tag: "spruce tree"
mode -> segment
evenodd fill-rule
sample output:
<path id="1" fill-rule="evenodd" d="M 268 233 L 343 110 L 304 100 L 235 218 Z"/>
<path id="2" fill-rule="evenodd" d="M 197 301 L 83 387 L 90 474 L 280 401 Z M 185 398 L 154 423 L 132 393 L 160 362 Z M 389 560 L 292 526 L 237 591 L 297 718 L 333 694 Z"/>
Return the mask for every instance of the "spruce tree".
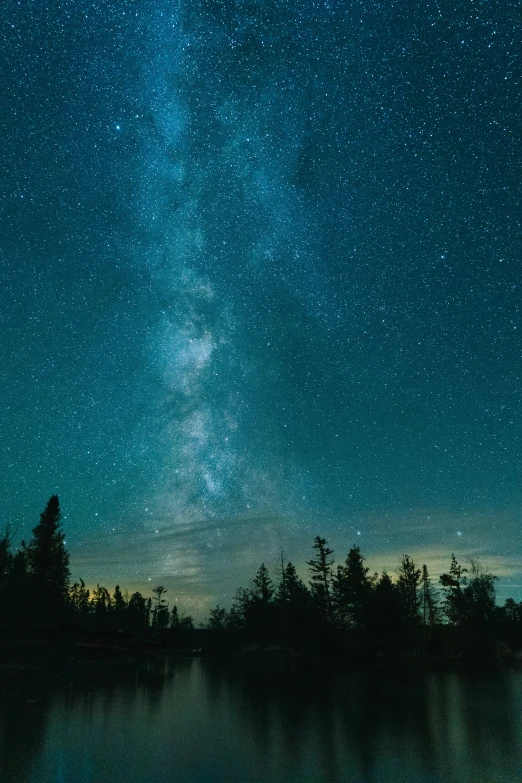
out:
<path id="1" fill-rule="evenodd" d="M 118 630 L 123 629 L 125 622 L 125 614 L 127 605 L 120 588 L 117 584 L 113 596 L 112 605 L 113 621 L 114 625 Z"/>
<path id="2" fill-rule="evenodd" d="M 169 613 L 167 601 L 162 597 L 166 594 L 167 590 L 164 586 L 160 585 L 152 589 L 156 603 L 153 610 L 152 626 L 157 630 L 168 627 L 169 623 Z"/>
<path id="3" fill-rule="evenodd" d="M 439 598 L 439 592 L 433 587 L 426 564 L 422 565 L 421 588 L 421 609 L 424 626 L 432 628 L 439 620 L 440 611 L 438 606 Z"/>
<path id="4" fill-rule="evenodd" d="M 412 558 L 407 554 L 402 556 L 399 564 L 398 573 L 397 587 L 401 602 L 401 606 L 407 634 L 410 651 L 417 655 L 420 653 L 420 638 L 419 634 L 420 618 L 420 597 L 419 590 L 421 579 L 421 570 L 417 568 Z"/>
<path id="5" fill-rule="evenodd" d="M 253 580 L 252 595 L 264 604 L 268 604 L 271 599 L 274 592 L 273 585 L 268 570 L 263 562 Z"/>
<path id="6" fill-rule="evenodd" d="M 331 583 L 332 577 L 333 551 L 327 545 L 327 540 L 316 535 L 313 547 L 317 552 L 317 556 L 309 561 L 307 561 L 311 576 L 311 580 L 312 593 L 324 617 L 328 620 L 332 619 Z"/>
<path id="7" fill-rule="evenodd" d="M 372 589 L 372 581 L 368 576 L 369 569 L 364 564 L 364 559 L 358 546 L 354 546 L 349 551 L 345 564 L 337 567 L 337 572 L 333 580 L 333 593 L 337 616 L 342 624 L 347 624 L 353 627 L 362 627 L 366 624 L 367 615 Z"/>
<path id="8" fill-rule="evenodd" d="M 444 611 L 450 623 L 458 626 L 463 624 L 466 612 L 466 602 L 464 596 L 463 590 L 467 583 L 466 573 L 467 569 L 461 566 L 456 559 L 455 555 L 452 552 L 449 573 L 440 575 L 440 582 L 443 588 L 445 598 L 444 605 Z"/>
<path id="9" fill-rule="evenodd" d="M 426 564 L 422 565 L 421 586 L 421 595 L 420 599 L 423 630 L 423 647 L 425 652 L 428 649 L 433 629 L 440 618 L 440 610 L 438 605 L 439 599 L 439 593 L 433 586 L 431 582 Z"/>
<path id="10" fill-rule="evenodd" d="M 65 548 L 64 539 L 60 521 L 61 515 L 58 496 L 54 494 L 49 500 L 44 511 L 40 516 L 40 521 L 32 531 L 33 537 L 27 546 L 22 542 L 24 552 L 31 583 L 32 600 L 36 615 L 36 622 L 51 620 L 55 620 L 60 609 L 64 607 L 68 594 L 70 576 L 69 565 L 69 555 Z"/>

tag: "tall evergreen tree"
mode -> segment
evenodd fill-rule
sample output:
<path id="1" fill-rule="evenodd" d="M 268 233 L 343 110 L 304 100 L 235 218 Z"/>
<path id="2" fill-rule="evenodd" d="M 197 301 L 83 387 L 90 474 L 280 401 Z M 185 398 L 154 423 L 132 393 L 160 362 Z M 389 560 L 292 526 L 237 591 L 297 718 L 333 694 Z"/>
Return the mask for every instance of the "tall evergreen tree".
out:
<path id="1" fill-rule="evenodd" d="M 333 596 L 336 614 L 341 624 L 362 628 L 366 622 L 372 590 L 372 581 L 368 576 L 369 569 L 364 566 L 364 559 L 358 546 L 354 546 L 349 551 L 345 564 L 337 566 L 337 571 L 333 579 Z"/>
<path id="2" fill-rule="evenodd" d="M 310 633 L 311 627 L 316 619 L 314 615 L 310 592 L 298 575 L 293 564 L 289 561 L 282 569 L 282 577 L 275 596 L 275 604 L 278 612 L 282 638 L 286 641 L 292 643 L 298 643 L 303 634 Z"/>
<path id="3" fill-rule="evenodd" d="M 154 595 L 155 604 L 152 616 L 152 627 L 158 630 L 167 628 L 169 624 L 169 613 L 167 601 L 164 597 L 167 591 L 165 587 L 161 585 L 153 588 L 152 591 Z"/>
<path id="4" fill-rule="evenodd" d="M 397 586 L 385 571 L 377 581 L 373 592 L 371 608 L 369 615 L 369 625 L 375 649 L 392 655 L 396 655 L 402 652 L 404 646 L 405 626 L 401 603 L 401 597 Z"/>
<path id="5" fill-rule="evenodd" d="M 31 580 L 32 596 L 37 615 L 36 620 L 55 620 L 65 605 L 68 593 L 70 576 L 69 565 L 69 555 L 65 548 L 64 539 L 60 521 L 61 515 L 58 496 L 54 494 L 49 500 L 44 511 L 40 516 L 40 521 L 32 531 L 33 535 L 28 545 L 22 544 Z"/>
<path id="6" fill-rule="evenodd" d="M 419 590 L 421 578 L 421 570 L 417 568 L 412 558 L 407 554 L 402 556 L 399 564 L 397 586 L 401 601 L 401 606 L 406 627 L 410 651 L 417 655 L 420 651 L 420 599 Z"/>
<path id="7" fill-rule="evenodd" d="M 308 590 L 303 582 L 298 575 L 294 565 L 289 561 L 284 567 L 282 573 L 282 579 L 278 588 L 276 596 L 276 600 L 278 604 L 287 604 L 290 608 L 300 601 L 309 601 L 310 595 Z"/>
<path id="8" fill-rule="evenodd" d="M 439 592 L 433 587 L 426 564 L 423 564 L 422 569 L 420 591 L 420 610 L 422 621 L 423 634 L 422 645 L 425 652 L 428 649 L 433 630 L 440 618 L 440 610 L 438 605 L 439 599 Z"/>
<path id="9" fill-rule="evenodd" d="M 467 569 L 461 566 L 456 559 L 455 555 L 452 552 L 449 573 L 440 575 L 440 582 L 443 588 L 444 596 L 444 611 L 450 623 L 458 626 L 463 623 L 465 615 L 465 602 L 463 590 L 467 583 L 466 573 Z"/>
<path id="10" fill-rule="evenodd" d="M 272 597 L 274 592 L 274 587 L 267 568 L 264 563 L 262 563 L 253 581 L 252 592 L 253 596 L 264 604 L 268 604 Z"/>
<path id="11" fill-rule="evenodd" d="M 312 594 L 323 616 L 327 620 L 332 620 L 332 604 L 331 589 L 333 556 L 333 550 L 328 547 L 326 539 L 316 536 L 314 540 L 313 548 L 317 552 L 316 556 L 307 562 L 311 577 Z"/>
<path id="12" fill-rule="evenodd" d="M 259 568 L 249 588 L 238 588 L 230 614 L 230 622 L 236 624 L 246 630 L 253 641 L 265 641 L 274 634 L 275 620 L 275 605 L 272 599 L 274 594 L 274 587 L 267 568 L 264 563 Z"/>
<path id="13" fill-rule="evenodd" d="M 422 565 L 421 584 L 421 591 L 420 602 L 423 625 L 432 629 L 438 621 L 440 616 L 440 612 L 438 604 L 439 600 L 439 592 L 434 587 L 431 581 L 426 564 Z"/>
<path id="14" fill-rule="evenodd" d="M 498 614 L 496 604 L 496 593 L 495 584 L 497 577 L 490 573 L 477 559 L 471 558 L 468 583 L 464 589 L 465 613 L 465 621 L 468 637 L 482 644 L 486 642 L 487 637 L 493 634 Z"/>
<path id="15" fill-rule="evenodd" d="M 120 588 L 119 585 L 116 585 L 112 601 L 112 606 L 113 624 L 118 629 L 123 629 L 125 622 L 125 617 L 127 605 Z"/>

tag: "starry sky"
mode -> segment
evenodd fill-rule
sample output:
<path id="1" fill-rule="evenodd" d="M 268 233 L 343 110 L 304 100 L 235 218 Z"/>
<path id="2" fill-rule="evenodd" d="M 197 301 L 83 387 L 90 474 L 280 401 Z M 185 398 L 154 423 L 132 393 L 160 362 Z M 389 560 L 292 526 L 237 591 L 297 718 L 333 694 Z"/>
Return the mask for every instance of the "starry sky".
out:
<path id="1" fill-rule="evenodd" d="M 247 582 L 263 560 L 274 568 L 281 548 L 304 572 L 314 535 L 325 535 L 340 561 L 357 542 L 372 569 L 393 568 L 404 551 L 427 563 L 435 576 L 447 567 L 452 550 L 461 558 L 477 556 L 500 577 L 498 594 L 522 599 L 522 270 L 522 11 L 515 0 L 55 0 L 1 0 L 0 55 L 0 290 L 2 422 L 0 432 L 1 524 L 11 523 L 18 539 L 28 536 L 51 493 L 59 493 L 73 576 L 134 590 L 165 584 L 170 600 L 199 616 L 213 603 L 229 604 L 236 587 Z"/>

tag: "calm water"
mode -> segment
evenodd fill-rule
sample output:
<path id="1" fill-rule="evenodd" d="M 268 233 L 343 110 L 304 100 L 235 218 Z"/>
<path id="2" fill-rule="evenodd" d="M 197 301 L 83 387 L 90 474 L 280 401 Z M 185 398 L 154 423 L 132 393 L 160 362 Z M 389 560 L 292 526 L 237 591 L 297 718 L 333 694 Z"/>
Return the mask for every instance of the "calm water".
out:
<path id="1" fill-rule="evenodd" d="M 103 666 L 64 686 L 40 681 L 37 674 L 27 682 L 22 677 L 0 692 L 0 782 L 5 783 L 276 783 L 366 783 L 451 783 L 522 782 L 522 673 L 512 672 L 465 676 L 453 673 L 385 677 L 358 673 L 336 674 L 332 672 L 310 678 L 271 676 L 218 668 L 199 660 L 173 661 L 156 677 L 128 669 L 124 676 Z"/>

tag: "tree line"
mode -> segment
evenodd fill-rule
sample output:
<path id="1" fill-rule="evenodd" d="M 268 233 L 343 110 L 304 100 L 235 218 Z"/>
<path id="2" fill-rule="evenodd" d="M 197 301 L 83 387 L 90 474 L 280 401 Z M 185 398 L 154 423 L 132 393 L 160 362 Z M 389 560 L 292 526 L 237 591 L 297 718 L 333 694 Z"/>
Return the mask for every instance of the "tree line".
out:
<path id="1" fill-rule="evenodd" d="M 359 547 L 353 546 L 342 563 L 334 566 L 334 553 L 325 538 L 318 536 L 314 540 L 312 557 L 307 563 L 310 577 L 308 585 L 298 576 L 295 566 L 282 557 L 275 582 L 263 563 L 248 587 L 239 589 L 230 610 L 215 606 L 205 626 L 221 634 L 241 630 L 250 641 L 281 641 L 297 648 L 319 648 L 324 652 L 339 650 L 362 656 L 379 654 L 419 656 L 429 654 L 448 657 L 508 655 L 522 647 L 522 604 L 509 598 L 502 607 L 496 605 L 496 578 L 474 558 L 464 568 L 452 554 L 448 572 L 441 575 L 437 586 L 432 582 L 426 564 L 419 565 L 406 553 L 400 558 L 394 579 L 386 572 L 371 574 Z"/>
<path id="2" fill-rule="evenodd" d="M 496 577 L 472 558 L 465 568 L 452 554 L 448 571 L 440 576 L 437 586 L 432 582 L 426 564 L 419 565 L 406 553 L 400 558 L 394 579 L 386 572 L 371 574 L 359 547 L 354 545 L 342 563 L 335 565 L 334 554 L 326 539 L 316 535 L 311 559 L 307 563 L 310 581 L 306 585 L 293 564 L 282 557 L 274 578 L 262 563 L 249 586 L 238 589 L 230 610 L 216 605 L 203 627 L 226 646 L 240 642 L 275 642 L 321 652 L 340 650 L 359 656 L 380 654 L 420 656 L 431 653 L 438 655 L 489 656 L 522 648 L 522 604 L 509 598 L 502 607 L 496 604 Z M 193 628 L 192 617 L 179 615 L 176 604 L 170 609 L 164 585 L 154 587 L 150 598 L 138 592 L 125 596 L 117 584 L 112 594 L 101 585 L 90 591 L 82 580 L 71 584 L 68 553 L 65 546 L 58 495 L 51 496 L 27 544 L 24 540 L 17 552 L 12 552 L 12 537 L 9 527 L 0 539 L 0 628 L 21 628 L 69 623 L 91 630 L 109 629 L 144 634 L 162 631 L 183 632 Z"/>
<path id="3" fill-rule="evenodd" d="M 67 623 L 94 630 L 119 630 L 130 632 L 146 633 L 165 630 L 184 631 L 194 628 L 191 616 L 180 616 L 176 604 L 170 610 L 166 597 L 167 590 L 161 585 L 152 588 L 153 597 L 145 597 L 138 591 L 129 596 L 123 594 L 118 584 L 112 595 L 106 587 L 99 585 L 90 592 L 82 579 L 72 584 L 69 566 L 69 554 L 66 550 L 58 495 L 53 495 L 49 500 L 27 544 L 24 540 L 16 554 L 12 550 L 12 537 L 9 526 L 0 539 L 0 627 L 18 629 L 39 626 L 57 626 Z"/>

